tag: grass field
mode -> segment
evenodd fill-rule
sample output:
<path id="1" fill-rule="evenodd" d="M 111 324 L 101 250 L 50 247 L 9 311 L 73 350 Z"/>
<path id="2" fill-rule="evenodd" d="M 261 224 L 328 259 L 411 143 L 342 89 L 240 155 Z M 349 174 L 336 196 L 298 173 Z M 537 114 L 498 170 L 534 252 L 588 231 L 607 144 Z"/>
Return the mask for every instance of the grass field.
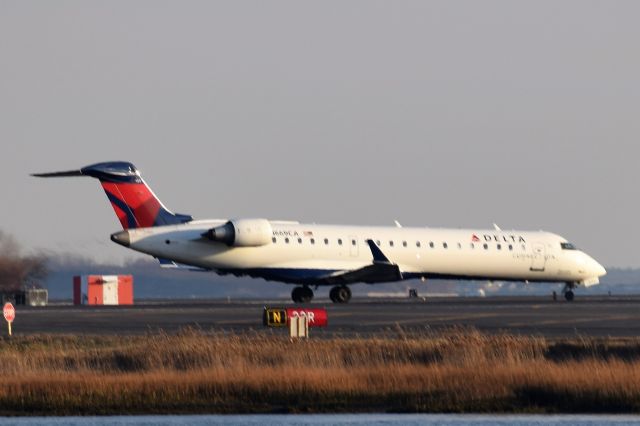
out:
<path id="1" fill-rule="evenodd" d="M 627 413 L 640 411 L 640 339 L 619 340 L 587 338 L 553 341 L 538 337 L 519 337 L 507 335 L 485 335 L 469 329 L 435 333 L 406 333 L 399 329 L 382 338 L 343 338 L 291 341 L 282 334 L 263 331 L 241 334 L 187 330 L 175 335 L 159 334 L 144 336 L 41 336 L 5 338 L 0 343 L 0 370 L 4 384 L 0 388 L 0 414 L 73 414 L 339 412 L 606 412 Z"/>

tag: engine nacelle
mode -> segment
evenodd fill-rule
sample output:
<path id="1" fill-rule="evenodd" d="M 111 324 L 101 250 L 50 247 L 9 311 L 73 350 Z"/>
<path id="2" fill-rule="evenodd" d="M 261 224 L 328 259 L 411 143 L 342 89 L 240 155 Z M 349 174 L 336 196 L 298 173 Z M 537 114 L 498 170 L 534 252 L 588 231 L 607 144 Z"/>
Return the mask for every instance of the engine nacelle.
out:
<path id="1" fill-rule="evenodd" d="M 235 219 L 229 221 L 223 225 L 210 229 L 202 235 L 211 240 L 226 244 L 231 247 L 254 247 L 266 245 L 272 243 L 272 228 L 268 220 L 264 219 Z"/>

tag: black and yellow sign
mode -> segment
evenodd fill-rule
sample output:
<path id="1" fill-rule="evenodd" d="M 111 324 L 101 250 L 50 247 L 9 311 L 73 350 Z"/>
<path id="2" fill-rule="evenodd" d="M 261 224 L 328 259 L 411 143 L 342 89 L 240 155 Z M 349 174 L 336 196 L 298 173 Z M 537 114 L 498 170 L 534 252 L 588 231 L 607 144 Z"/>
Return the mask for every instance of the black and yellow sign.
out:
<path id="1" fill-rule="evenodd" d="M 263 318 L 263 325 L 271 327 L 283 327 L 287 325 L 287 313 L 286 309 L 280 308 L 265 308 Z"/>

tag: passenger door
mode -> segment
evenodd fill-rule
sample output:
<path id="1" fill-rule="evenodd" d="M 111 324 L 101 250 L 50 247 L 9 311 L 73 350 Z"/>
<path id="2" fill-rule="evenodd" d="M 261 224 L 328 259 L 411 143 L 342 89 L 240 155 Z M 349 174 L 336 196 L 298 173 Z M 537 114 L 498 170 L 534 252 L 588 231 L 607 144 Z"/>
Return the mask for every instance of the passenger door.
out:
<path id="1" fill-rule="evenodd" d="M 545 250 L 545 245 L 542 243 L 533 243 L 532 248 L 532 262 L 530 268 L 531 271 L 542 272 L 545 270 L 546 261 Z"/>

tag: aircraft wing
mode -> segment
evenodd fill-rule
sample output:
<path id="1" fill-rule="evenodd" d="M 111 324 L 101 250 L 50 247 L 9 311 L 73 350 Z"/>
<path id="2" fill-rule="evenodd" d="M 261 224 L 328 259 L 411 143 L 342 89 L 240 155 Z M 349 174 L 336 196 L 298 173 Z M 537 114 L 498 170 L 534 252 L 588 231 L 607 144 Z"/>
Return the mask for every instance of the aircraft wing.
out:
<path id="1" fill-rule="evenodd" d="M 379 264 L 373 263 L 373 264 L 354 270 L 341 272 L 328 276 L 322 278 L 322 281 L 334 285 L 347 284 L 359 282 L 370 283 L 377 283 L 398 281 L 402 279 L 402 274 L 398 266 L 394 264 Z"/>
<path id="2" fill-rule="evenodd" d="M 378 247 L 373 240 L 369 239 L 367 242 L 372 253 L 373 257 L 373 263 L 358 269 L 353 270 L 341 271 L 322 278 L 322 280 L 328 284 L 347 284 L 359 282 L 370 283 L 392 282 L 402 280 L 402 273 L 398 265 L 391 262 Z"/>
<path id="3" fill-rule="evenodd" d="M 399 266 L 391 262 L 372 240 L 367 240 L 373 258 L 371 263 L 345 261 L 339 264 L 333 263 L 334 271 L 327 271 L 322 275 L 311 274 L 307 275 L 299 275 L 299 272 L 312 271 L 318 271 L 322 273 L 326 266 L 324 261 L 317 259 L 309 261 L 273 265 L 266 269 L 248 269 L 232 270 L 216 269 L 217 274 L 232 274 L 236 276 L 247 276 L 299 284 L 316 285 L 342 285 L 360 282 L 369 283 L 377 283 L 398 281 L 403 279 L 402 273 Z"/>

